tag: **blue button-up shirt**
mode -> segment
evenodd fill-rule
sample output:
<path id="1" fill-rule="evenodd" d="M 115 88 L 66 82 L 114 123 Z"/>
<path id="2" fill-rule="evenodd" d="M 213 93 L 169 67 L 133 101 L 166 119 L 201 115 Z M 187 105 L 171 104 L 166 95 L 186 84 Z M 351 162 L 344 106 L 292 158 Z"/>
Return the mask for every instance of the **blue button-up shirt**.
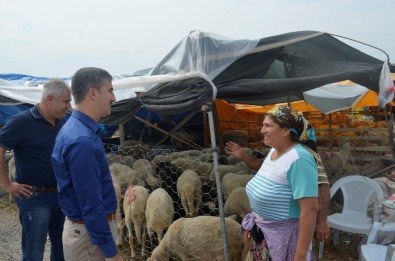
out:
<path id="1" fill-rule="evenodd" d="M 102 141 L 98 135 L 99 125 L 84 113 L 74 110 L 71 116 L 58 134 L 52 155 L 52 163 L 56 177 L 59 194 L 59 200 L 61 208 L 65 215 L 71 220 L 83 220 L 91 239 L 92 244 L 99 245 L 106 258 L 115 256 L 117 252 L 116 246 L 106 216 L 115 212 L 117 202 L 111 176 Z"/>

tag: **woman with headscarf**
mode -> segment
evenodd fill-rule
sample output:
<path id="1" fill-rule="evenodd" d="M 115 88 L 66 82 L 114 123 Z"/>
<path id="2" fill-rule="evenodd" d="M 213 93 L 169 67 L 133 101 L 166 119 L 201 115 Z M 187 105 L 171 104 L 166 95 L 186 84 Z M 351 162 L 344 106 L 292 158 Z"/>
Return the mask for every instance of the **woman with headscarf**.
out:
<path id="1" fill-rule="evenodd" d="M 318 206 L 318 188 L 317 165 L 318 156 L 316 150 L 314 132 L 302 113 L 284 106 L 280 106 L 272 109 L 264 115 L 262 131 L 265 145 L 272 148 L 256 175 L 246 186 L 246 191 L 253 211 L 245 216 L 242 223 L 242 230 L 247 231 L 247 238 L 251 237 L 255 248 L 253 252 L 255 260 L 288 261 L 292 260 L 303 261 L 314 259 L 312 243 Z"/>

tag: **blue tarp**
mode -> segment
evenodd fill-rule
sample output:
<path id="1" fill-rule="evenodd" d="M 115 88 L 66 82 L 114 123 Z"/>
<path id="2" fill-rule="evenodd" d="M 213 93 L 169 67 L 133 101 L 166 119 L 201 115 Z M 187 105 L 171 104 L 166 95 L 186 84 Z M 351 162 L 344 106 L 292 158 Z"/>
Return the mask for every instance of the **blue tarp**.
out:
<path id="1" fill-rule="evenodd" d="M 30 108 L 32 106 L 23 104 L 21 105 L 10 106 L 4 105 L 0 105 L 0 126 L 3 126 L 7 121 L 10 117 L 20 112 Z"/>
<path id="2" fill-rule="evenodd" d="M 7 85 L 18 86 L 33 86 L 47 82 L 51 78 L 45 77 L 38 77 L 29 75 L 10 73 L 8 74 L 0 74 L 0 81 L 3 80 L 2 82 Z M 12 116 L 20 112 L 28 109 L 33 106 L 29 104 L 20 104 L 18 105 L 0 105 L 0 127 L 4 125 L 8 120 Z M 108 125 L 101 125 L 105 139 L 111 137 L 116 130 L 118 126 Z M 66 77 L 68 78 L 61 78 L 66 81 L 70 80 L 70 77 Z"/>
<path id="3" fill-rule="evenodd" d="M 0 74 L 0 78 L 3 79 L 11 81 L 19 81 L 23 82 L 28 81 L 35 81 L 40 80 L 38 81 L 47 80 L 49 79 L 46 77 L 40 77 L 27 75 L 21 74 L 10 73 L 8 74 Z"/>
<path id="4" fill-rule="evenodd" d="M 12 73 L 7 73 L 9 74 L 0 74 L 0 79 L 2 79 L 8 81 L 12 83 L 12 85 L 18 86 L 25 86 L 27 82 L 28 83 L 37 83 L 35 84 L 43 83 L 49 80 L 51 78 L 45 77 L 41 77 L 28 75 Z M 62 77 L 63 80 L 70 80 L 70 77 Z"/>
<path id="5" fill-rule="evenodd" d="M 25 86 L 26 81 L 27 82 L 42 82 L 48 80 L 48 78 L 44 77 L 37 77 L 28 75 L 20 74 L 10 73 L 8 74 L 0 74 L 0 80 L 3 80 L 4 83 L 8 85 Z M 2 126 L 7 122 L 10 117 L 18 113 L 27 109 L 31 108 L 33 106 L 26 104 L 21 104 L 17 105 L 11 105 L 13 106 L 5 105 L 0 105 L 0 126 Z"/>

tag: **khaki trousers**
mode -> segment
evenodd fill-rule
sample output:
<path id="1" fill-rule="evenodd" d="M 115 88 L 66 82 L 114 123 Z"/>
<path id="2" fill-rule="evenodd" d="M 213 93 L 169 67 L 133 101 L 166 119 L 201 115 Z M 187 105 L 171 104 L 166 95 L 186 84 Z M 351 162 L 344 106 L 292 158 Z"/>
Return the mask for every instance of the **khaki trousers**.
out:
<path id="1" fill-rule="evenodd" d="M 84 224 L 73 223 L 71 220 L 66 219 L 64 224 L 64 228 L 62 236 L 63 245 L 64 257 L 66 261 L 104 261 L 105 257 L 103 253 L 100 248 L 96 245 L 92 244 L 88 233 Z M 116 224 L 115 220 L 111 220 L 113 221 L 109 221 L 110 228 L 115 241 L 117 234 Z"/>

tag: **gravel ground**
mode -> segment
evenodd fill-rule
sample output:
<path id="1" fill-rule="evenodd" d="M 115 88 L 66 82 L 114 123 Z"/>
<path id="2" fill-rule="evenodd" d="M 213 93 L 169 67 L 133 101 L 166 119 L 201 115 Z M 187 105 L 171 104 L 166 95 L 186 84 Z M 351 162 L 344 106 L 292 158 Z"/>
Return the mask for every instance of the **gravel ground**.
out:
<path id="1" fill-rule="evenodd" d="M 20 239 L 21 231 L 21 227 L 18 218 L 18 213 L 17 209 L 14 204 L 11 204 L 9 200 L 9 196 L 3 193 L 0 197 L 0 235 L 1 233 L 0 242 L 0 261 L 11 261 L 18 260 L 21 252 L 20 248 L 21 237 Z M 2 193 L 1 189 L 0 193 Z"/>
<path id="2" fill-rule="evenodd" d="M 5 194 L 0 190 L 0 254 L 0 261 L 19 261 L 21 254 L 21 226 L 18 217 L 18 209 L 15 204 L 9 200 L 9 195 Z M 49 248 L 50 242 L 46 246 L 45 252 L 44 261 L 49 261 Z"/>
<path id="3" fill-rule="evenodd" d="M 5 194 L 0 189 L 0 261 L 18 261 L 21 254 L 21 228 L 18 217 L 18 210 L 14 203 L 9 201 L 9 196 Z M 324 253 L 324 261 L 358 261 L 358 255 L 356 250 L 361 238 L 360 236 L 340 233 L 340 242 L 338 246 L 332 246 L 329 239 L 325 242 Z M 129 251 L 126 247 L 122 247 L 121 252 L 125 260 L 130 260 Z M 47 243 L 45 251 L 44 261 L 49 261 L 49 242 Z M 316 253 L 318 244 L 315 247 Z"/>

